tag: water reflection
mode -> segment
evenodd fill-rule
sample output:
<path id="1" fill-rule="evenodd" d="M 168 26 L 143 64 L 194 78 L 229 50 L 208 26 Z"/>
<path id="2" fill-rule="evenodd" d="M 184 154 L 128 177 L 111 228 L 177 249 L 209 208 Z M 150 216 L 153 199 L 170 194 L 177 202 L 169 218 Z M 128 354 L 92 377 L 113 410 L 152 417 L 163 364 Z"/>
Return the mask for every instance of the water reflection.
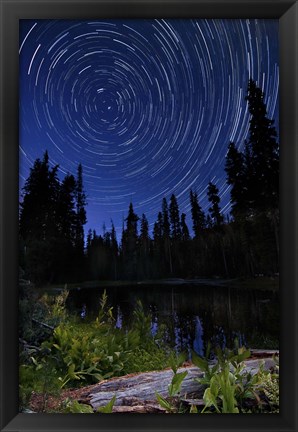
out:
<path id="1" fill-rule="evenodd" d="M 117 305 L 117 310 L 116 319 L 115 328 L 117 328 L 121 329 L 122 327 L 123 315 L 122 313 L 119 305 Z"/>
<path id="2" fill-rule="evenodd" d="M 263 340 L 278 341 L 279 331 L 279 296 L 277 292 L 256 290 L 240 290 L 235 288 L 202 286 L 155 286 L 111 287 L 107 288 L 108 302 L 115 312 L 115 328 L 125 328 L 130 325 L 134 308 L 138 298 L 142 302 L 145 312 L 151 314 L 151 333 L 156 336 L 159 332 L 163 333 L 163 338 L 179 351 L 184 351 L 190 353 L 192 349 L 199 355 L 204 355 L 207 341 L 224 348 L 232 345 L 236 337 L 241 345 L 256 347 L 255 339 L 262 335 Z M 71 290 L 68 299 L 68 307 L 72 310 L 76 309 L 83 319 L 93 318 L 97 316 L 100 300 L 105 288 L 95 289 Z"/>
<path id="3" fill-rule="evenodd" d="M 82 307 L 80 315 L 82 319 L 86 318 L 86 305 L 85 302 L 82 306 Z"/>
<path id="4" fill-rule="evenodd" d="M 204 356 L 204 352 L 203 335 L 203 327 L 200 319 L 199 316 L 195 316 L 195 335 L 193 343 L 193 348 L 196 353 L 200 356 Z"/>

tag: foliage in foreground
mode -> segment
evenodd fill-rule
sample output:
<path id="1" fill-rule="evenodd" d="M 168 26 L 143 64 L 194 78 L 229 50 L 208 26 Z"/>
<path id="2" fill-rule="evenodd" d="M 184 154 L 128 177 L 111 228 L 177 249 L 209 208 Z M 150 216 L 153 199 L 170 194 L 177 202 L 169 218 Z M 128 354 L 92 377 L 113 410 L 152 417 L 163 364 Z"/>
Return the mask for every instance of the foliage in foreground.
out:
<path id="1" fill-rule="evenodd" d="M 94 321 L 87 323 L 78 322 L 74 317 L 66 317 L 64 305 L 67 297 L 64 293 L 57 297 L 53 304 L 49 306 L 49 314 L 51 319 L 55 318 L 59 323 L 54 329 L 51 336 L 46 338 L 40 345 L 21 353 L 21 362 L 19 374 L 20 390 L 20 408 L 24 409 L 28 406 L 32 392 L 41 393 L 44 399 L 41 408 L 42 412 L 46 410 L 48 395 L 57 395 L 62 389 L 95 383 L 101 380 L 134 372 L 140 372 L 163 369 L 168 366 L 171 349 L 167 346 L 160 343 L 162 335 L 158 333 L 153 337 L 151 333 L 151 317 L 145 314 L 141 302 L 137 303 L 133 316 L 133 321 L 129 329 L 116 329 L 112 309 L 108 305 L 107 296 L 105 292 L 101 299 L 98 315 Z"/>
<path id="2" fill-rule="evenodd" d="M 160 394 L 156 393 L 156 398 L 160 405 L 170 413 L 208 413 L 227 414 L 250 413 L 279 413 L 279 368 L 277 359 L 274 371 L 265 370 L 264 365 L 264 360 L 260 362 L 258 371 L 254 374 L 245 370 L 245 360 L 250 357 L 250 351 L 243 347 L 236 347 L 235 350 L 222 350 L 218 348 L 216 351 L 216 362 L 211 362 L 206 358 L 200 357 L 193 353 L 192 362 L 201 369 L 204 373 L 203 377 L 194 379 L 206 387 L 203 396 L 203 406 L 199 409 L 194 405 L 187 409 L 181 402 L 180 397 L 180 391 L 183 380 L 188 372 L 177 373 L 177 369 L 172 368 L 174 373 L 167 398 L 162 397 Z M 207 351 L 207 357 L 209 356 L 210 344 Z M 174 399 L 173 396 L 179 396 Z"/>
<path id="3" fill-rule="evenodd" d="M 95 412 L 94 411 L 90 405 L 80 403 L 76 400 L 72 401 L 68 400 L 65 402 L 65 406 L 62 411 L 64 413 L 73 413 L 92 414 Z M 114 404 L 116 399 L 116 395 L 114 395 L 112 399 L 104 406 L 100 407 L 96 410 L 96 414 L 97 413 L 107 414 L 112 413 Z"/>
<path id="4" fill-rule="evenodd" d="M 245 370 L 245 360 L 251 355 L 248 350 L 236 345 L 234 350 L 224 350 L 216 349 L 215 354 L 216 361 L 210 361 L 210 344 L 208 347 L 205 359 L 193 353 L 191 361 L 204 372 L 203 377 L 196 378 L 200 385 L 204 385 L 203 406 L 186 406 L 180 398 L 181 385 L 188 372 L 177 372 L 186 357 L 182 354 L 177 356 L 163 341 L 164 335 L 158 333 L 152 337 L 150 315 L 146 315 L 140 302 L 136 305 L 133 316 L 133 321 L 129 329 L 117 329 L 115 325 L 112 308 L 109 307 L 106 292 L 102 296 L 97 318 L 89 323 L 78 322 L 74 317 L 67 316 L 65 309 L 67 294 L 66 290 L 52 300 L 45 296 L 41 302 L 43 311 L 49 314 L 43 319 L 54 326 L 50 338 L 46 327 L 43 335 L 39 330 L 36 335 L 32 328 L 26 328 L 26 336 L 31 338 L 26 350 L 21 351 L 21 360 L 19 376 L 20 390 L 20 409 L 25 410 L 29 405 L 32 392 L 40 394 L 42 398 L 38 410 L 47 413 L 49 396 L 59 396 L 62 389 L 90 384 L 105 379 L 129 373 L 163 369 L 170 366 L 173 372 L 173 377 L 168 387 L 168 398 L 156 393 L 156 397 L 160 405 L 169 413 L 252 413 L 265 412 L 276 413 L 279 409 L 279 367 L 277 363 L 273 371 L 267 371 L 261 361 L 258 371 L 254 374 Z M 60 409 L 64 412 L 93 413 L 92 407 L 75 401 L 65 400 Z M 98 412 L 111 413 L 116 396 L 105 407 L 101 407 Z M 39 344 L 42 335 L 45 340 Z M 37 341 L 33 342 L 35 334 Z"/>

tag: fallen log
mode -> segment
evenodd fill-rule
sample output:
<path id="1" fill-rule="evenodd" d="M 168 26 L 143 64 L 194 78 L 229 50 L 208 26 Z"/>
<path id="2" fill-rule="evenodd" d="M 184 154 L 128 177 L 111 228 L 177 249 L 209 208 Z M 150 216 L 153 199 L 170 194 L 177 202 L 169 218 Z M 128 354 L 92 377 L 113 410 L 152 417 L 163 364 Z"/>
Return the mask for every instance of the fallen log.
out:
<path id="1" fill-rule="evenodd" d="M 156 391 L 163 397 L 168 397 L 168 387 L 171 382 L 173 376 L 173 372 L 170 368 L 166 370 L 126 375 L 122 377 L 105 380 L 93 386 L 84 396 L 82 402 L 89 403 L 95 411 L 97 408 L 105 405 L 116 395 L 113 412 L 154 412 L 141 408 L 148 406 L 148 410 L 156 408 Z M 200 399 L 202 399 L 205 387 L 198 383 L 194 378 L 202 377 L 204 373 L 197 367 L 192 365 L 179 368 L 178 373 L 187 371 L 188 373 L 182 384 L 181 388 L 180 397 L 188 402 L 192 399 L 196 399 L 198 405 Z M 254 359 L 245 361 L 246 366 L 244 371 L 254 374 L 259 370 L 260 359 Z M 268 370 L 274 367 L 275 363 L 272 358 L 264 358 L 264 368 Z"/>
<path id="2" fill-rule="evenodd" d="M 152 414 L 157 413 L 155 414 L 162 413 L 166 413 L 166 410 L 159 405 L 157 404 L 149 404 L 149 403 L 145 405 L 127 406 L 114 406 L 113 409 L 113 413 L 137 413 L 148 414 L 148 413 Z"/>
<path id="3" fill-rule="evenodd" d="M 167 370 L 127 375 L 122 377 L 103 381 L 94 387 L 88 397 L 90 405 L 95 409 L 108 403 L 116 393 L 115 407 L 123 405 L 128 406 L 137 405 L 144 405 L 152 402 L 156 402 L 156 392 L 165 397 L 168 395 L 168 388 L 173 376 L 172 369 Z M 181 394 L 185 394 L 198 392 L 202 386 L 193 379 L 202 375 L 204 374 L 195 366 L 180 368 L 177 372 L 182 372 L 186 370 L 188 374 L 182 383 Z"/>

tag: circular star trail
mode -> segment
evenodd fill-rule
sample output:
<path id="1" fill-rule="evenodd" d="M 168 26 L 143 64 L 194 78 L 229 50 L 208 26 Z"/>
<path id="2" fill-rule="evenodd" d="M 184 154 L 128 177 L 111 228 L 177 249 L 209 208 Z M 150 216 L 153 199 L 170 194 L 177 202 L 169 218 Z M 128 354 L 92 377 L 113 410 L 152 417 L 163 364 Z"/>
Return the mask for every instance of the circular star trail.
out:
<path id="1" fill-rule="evenodd" d="M 206 191 L 209 180 L 219 187 L 222 212 L 229 212 L 229 190 L 225 180 L 224 166 L 228 143 L 233 140 L 241 150 L 248 133 L 249 118 L 245 96 L 249 78 L 254 79 L 264 92 L 269 117 L 275 119 L 277 128 L 279 71 L 278 62 L 278 20 L 110 20 L 88 21 L 52 20 L 21 20 L 20 28 L 20 189 L 35 159 L 48 150 L 51 164 L 59 164 L 61 180 L 67 172 L 76 174 L 78 164 L 82 162 L 84 185 L 88 203 L 87 209 L 88 227 L 100 231 L 104 221 L 108 226 L 112 218 L 119 233 L 131 200 L 138 215 L 145 213 L 152 227 L 161 206 L 162 198 L 175 194 L 178 200 L 180 211 L 187 213 L 187 222 L 191 228 L 189 189 L 196 190 L 203 209 L 208 210 Z"/>

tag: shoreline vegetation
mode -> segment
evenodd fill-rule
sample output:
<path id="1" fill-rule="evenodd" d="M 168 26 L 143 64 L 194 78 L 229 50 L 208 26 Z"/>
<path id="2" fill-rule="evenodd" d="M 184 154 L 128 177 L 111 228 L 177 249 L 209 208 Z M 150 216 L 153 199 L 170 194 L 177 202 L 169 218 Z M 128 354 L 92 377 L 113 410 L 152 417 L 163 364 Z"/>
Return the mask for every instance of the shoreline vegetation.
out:
<path id="1" fill-rule="evenodd" d="M 204 371 L 192 362 L 185 362 L 175 371 L 170 367 L 157 371 L 134 373 L 115 378 L 104 380 L 92 385 L 64 390 L 59 396 L 50 396 L 47 407 L 48 412 L 60 412 L 95 413 L 99 409 L 105 407 L 112 400 L 111 413 L 147 413 L 161 414 L 178 412 L 182 413 L 195 412 L 204 409 L 206 397 L 204 401 L 205 387 L 198 381 L 204 377 Z M 269 372 L 275 371 L 279 356 L 279 350 L 250 350 L 250 356 L 245 360 L 244 374 L 249 373 L 256 376 L 261 368 L 268 382 L 271 382 Z M 185 375 L 180 388 L 175 397 L 169 397 L 168 391 L 169 384 L 175 375 L 181 376 Z M 30 412 L 38 412 L 42 406 L 42 396 L 35 392 L 30 401 Z M 277 412 L 277 405 L 272 403 L 270 408 L 269 398 L 265 400 L 263 392 L 263 399 L 259 407 L 267 408 L 268 412 Z M 254 406 L 254 401 L 250 399 L 247 403 L 248 409 Z M 259 390 L 267 384 L 259 382 L 256 386 Z M 215 367 L 215 361 L 211 365 Z"/>
<path id="2" fill-rule="evenodd" d="M 63 284 L 49 284 L 36 287 L 37 290 L 52 292 L 60 292 L 65 289 L 71 290 L 86 289 L 117 287 L 141 286 L 143 287 L 155 285 L 161 286 L 165 285 L 182 286 L 198 286 L 227 287 L 245 289 L 279 291 L 279 275 L 267 277 L 262 275 L 254 278 L 240 278 L 226 279 L 217 277 L 211 278 L 196 278 L 188 279 L 178 278 L 156 279 L 138 281 L 116 280 L 118 281 L 104 280 L 96 280 Z M 29 285 L 33 286 L 30 281 L 25 280 L 21 280 L 22 285 Z"/>
<path id="3" fill-rule="evenodd" d="M 206 342 L 204 358 L 192 351 L 190 359 L 186 353 L 175 351 L 174 347 L 167 342 L 166 327 L 161 326 L 157 334 L 153 335 L 151 331 L 152 317 L 145 312 L 141 302 L 137 302 L 130 324 L 125 328 L 116 328 L 112 309 L 109 305 L 106 289 L 101 298 L 97 317 L 85 323 L 66 311 L 66 301 L 70 290 L 65 289 L 53 295 L 34 290 L 38 298 L 34 298 L 29 285 L 21 284 L 22 290 L 19 338 L 20 350 L 20 412 L 71 413 L 115 413 L 119 412 L 200 413 L 267 413 L 278 412 L 279 398 L 279 350 L 248 350 L 235 339 L 235 346 L 231 348 L 222 347 Z M 130 378 L 139 383 L 132 396 L 130 391 Z M 144 392 L 151 396 L 149 401 L 142 396 Z M 127 383 L 128 395 L 122 393 Z M 109 391 L 101 395 L 101 389 Z M 148 372 L 152 379 L 148 381 Z M 160 381 L 163 376 L 162 386 Z"/>
<path id="4" fill-rule="evenodd" d="M 193 350 L 190 358 L 183 352 L 178 353 L 163 339 L 165 328 L 161 328 L 157 335 L 151 335 L 151 316 L 144 311 L 141 302 L 137 303 L 130 325 L 125 329 L 116 328 L 112 309 L 108 304 L 108 297 L 105 291 L 102 296 L 97 317 L 88 323 L 83 323 L 66 311 L 65 305 L 69 291 L 66 289 L 57 295 L 49 296 L 45 294 L 32 304 L 27 292 L 22 299 L 27 314 L 21 314 L 20 363 L 20 412 L 46 412 L 69 413 L 117 412 L 204 413 L 257 413 L 278 412 L 279 384 L 279 350 L 248 350 L 235 339 L 235 346 L 229 349 L 207 343 L 204 357 L 198 356 Z"/>

